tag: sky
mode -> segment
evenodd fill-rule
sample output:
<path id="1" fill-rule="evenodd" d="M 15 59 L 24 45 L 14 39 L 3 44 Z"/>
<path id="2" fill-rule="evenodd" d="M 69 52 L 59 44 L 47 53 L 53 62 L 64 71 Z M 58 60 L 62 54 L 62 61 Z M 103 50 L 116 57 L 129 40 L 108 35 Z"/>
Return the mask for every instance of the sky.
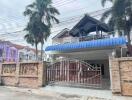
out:
<path id="1" fill-rule="evenodd" d="M 0 37 L 1 40 L 8 40 L 15 43 L 23 45 L 26 45 L 30 46 L 25 42 L 23 38 L 26 33 L 24 32 L 18 32 L 24 29 L 27 23 L 27 18 L 23 16 L 23 11 L 24 13 L 25 8 L 27 5 L 32 3 L 34 1 L 32 0 L 0 0 Z M 110 3 L 106 3 L 108 4 L 103 8 L 101 4 L 101 0 L 53 0 L 53 5 L 59 10 L 60 14 L 59 16 L 55 16 L 59 19 L 60 19 L 60 22 L 64 22 L 58 25 L 54 24 L 52 30 L 52 34 L 48 40 L 48 41 L 45 46 L 46 47 L 47 45 L 51 45 L 51 38 L 58 33 L 64 28 L 71 28 L 81 19 L 84 14 L 92 12 L 106 8 L 110 7 L 111 5 Z M 95 12 L 97 13 L 93 13 L 93 16 L 99 13 L 100 12 Z M 73 21 L 68 19 L 70 19 L 73 18 Z M 66 21 L 69 20 L 68 22 Z M 76 17 L 78 18 L 75 18 Z M 15 32 L 17 33 L 14 33 Z"/>

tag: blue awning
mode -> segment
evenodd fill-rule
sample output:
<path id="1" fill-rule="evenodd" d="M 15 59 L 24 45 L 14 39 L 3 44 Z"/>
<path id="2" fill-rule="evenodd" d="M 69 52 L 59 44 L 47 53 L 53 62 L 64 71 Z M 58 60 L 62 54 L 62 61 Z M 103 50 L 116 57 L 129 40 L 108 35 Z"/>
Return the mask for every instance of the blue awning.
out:
<path id="1" fill-rule="evenodd" d="M 72 50 L 81 49 L 96 48 L 106 47 L 115 46 L 125 45 L 126 44 L 126 40 L 125 37 L 118 37 L 120 38 L 115 38 L 103 39 L 88 41 L 81 42 L 75 43 L 71 43 L 61 44 L 57 45 L 49 46 L 44 50 L 46 51 L 65 51 Z"/>

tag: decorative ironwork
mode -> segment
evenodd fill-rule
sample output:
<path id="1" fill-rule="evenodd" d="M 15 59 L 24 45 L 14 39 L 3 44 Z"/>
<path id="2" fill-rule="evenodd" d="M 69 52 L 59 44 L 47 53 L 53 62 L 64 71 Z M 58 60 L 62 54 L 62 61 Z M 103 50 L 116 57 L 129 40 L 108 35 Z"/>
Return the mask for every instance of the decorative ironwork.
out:
<path id="1" fill-rule="evenodd" d="M 47 74 L 46 79 L 49 85 L 50 84 L 61 84 L 77 86 L 94 87 L 94 88 L 101 87 L 102 82 L 101 73 L 101 67 L 97 66 L 93 66 L 83 61 L 81 61 L 73 59 L 61 59 L 63 60 L 54 63 L 48 66 L 47 67 L 47 71 L 46 69 Z"/>
<path id="2" fill-rule="evenodd" d="M 15 75 L 16 69 L 16 64 L 3 64 L 2 67 L 2 74 L 5 75 L 9 74 L 10 75 Z"/>
<path id="3" fill-rule="evenodd" d="M 30 76 L 34 75 L 37 76 L 38 74 L 38 64 L 32 63 L 29 63 L 25 64 L 20 64 L 20 75 L 32 75 Z"/>

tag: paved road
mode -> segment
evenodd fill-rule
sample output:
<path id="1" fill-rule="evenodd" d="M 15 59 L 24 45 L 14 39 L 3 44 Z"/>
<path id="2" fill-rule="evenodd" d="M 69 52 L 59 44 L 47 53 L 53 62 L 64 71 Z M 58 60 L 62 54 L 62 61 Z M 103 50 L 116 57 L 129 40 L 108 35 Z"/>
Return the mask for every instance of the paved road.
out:
<path id="1" fill-rule="evenodd" d="M 81 98 L 77 96 L 62 95 L 55 95 L 51 96 L 45 95 L 41 96 L 43 95 L 36 95 L 32 93 L 29 92 L 29 93 L 17 91 L 15 89 L 15 91 L 5 87 L 0 87 L 0 100 L 81 100 Z"/>

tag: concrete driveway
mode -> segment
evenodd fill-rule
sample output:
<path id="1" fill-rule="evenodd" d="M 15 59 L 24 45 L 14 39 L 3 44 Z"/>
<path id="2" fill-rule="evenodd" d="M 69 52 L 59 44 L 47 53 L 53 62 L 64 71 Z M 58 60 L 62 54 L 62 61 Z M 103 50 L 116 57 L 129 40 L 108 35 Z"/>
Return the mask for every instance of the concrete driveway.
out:
<path id="1" fill-rule="evenodd" d="M 41 89 L 30 89 L 22 88 L 12 87 L 0 86 L 0 100 L 106 100 L 108 99 L 97 98 L 93 97 L 81 96 L 71 94 L 59 93 L 49 91 L 45 91 Z"/>
<path id="2" fill-rule="evenodd" d="M 97 95 L 91 96 L 93 95 L 89 96 L 91 95 L 87 96 L 89 95 L 86 96 L 82 95 L 76 93 L 77 89 L 75 92 L 75 89 L 73 89 L 75 93 L 76 94 L 72 94 L 71 88 L 70 91 L 67 93 L 64 92 L 60 91 L 62 92 L 49 91 L 45 89 L 39 88 L 41 89 L 30 89 L 24 88 L 10 87 L 0 86 L 0 100 L 132 100 L 132 98 L 131 97 L 127 97 L 123 98 L 119 96 L 120 97 L 116 97 L 119 99 L 112 98 L 110 99 L 111 98 L 107 99 L 109 98 L 105 99 L 107 98 L 94 97 Z M 81 92 L 84 93 L 84 92 L 82 89 L 79 93 Z M 63 89 L 64 91 L 68 91 L 69 90 Z M 54 88 L 51 89 L 54 90 Z M 87 92 L 88 94 L 90 93 L 88 92 Z M 90 91 L 92 92 L 91 89 Z"/>
<path id="3" fill-rule="evenodd" d="M 84 97 L 79 96 L 75 95 L 69 95 L 56 93 L 48 92 L 49 91 L 42 92 L 37 89 L 26 89 L 22 88 L 10 87 L 4 87 L 0 86 L 0 100 L 83 100 Z"/>
<path id="4" fill-rule="evenodd" d="M 57 95 L 59 94 L 55 95 L 57 94 L 47 93 L 42 95 L 41 93 L 39 94 L 40 93 L 36 94 L 31 92 L 33 91 L 28 90 L 30 91 L 26 90 L 23 89 L 23 90 L 13 88 L 5 87 L 0 87 L 0 100 L 80 100 L 81 98 L 82 97 L 75 96 L 61 95 Z"/>

